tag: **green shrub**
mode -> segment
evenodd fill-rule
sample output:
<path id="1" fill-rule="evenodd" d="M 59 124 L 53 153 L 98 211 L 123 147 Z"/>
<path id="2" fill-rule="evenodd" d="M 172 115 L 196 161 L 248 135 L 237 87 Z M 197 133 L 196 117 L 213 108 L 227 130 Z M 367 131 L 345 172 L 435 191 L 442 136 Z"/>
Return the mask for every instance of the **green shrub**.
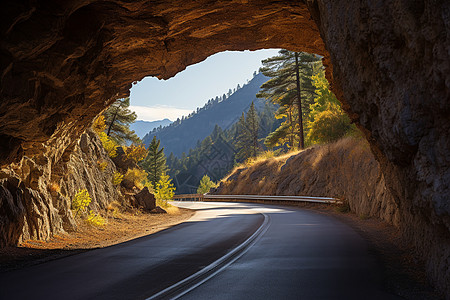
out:
<path id="1" fill-rule="evenodd" d="M 349 201 L 343 201 L 343 203 L 338 205 L 337 207 L 336 205 L 336 211 L 342 213 L 347 213 L 351 211 L 350 206 L 348 202 Z"/>
<path id="2" fill-rule="evenodd" d="M 77 192 L 72 200 L 72 210 L 76 210 L 76 217 L 81 209 L 82 212 L 83 211 L 88 207 L 91 202 L 91 199 L 89 194 L 87 190 L 86 189 L 82 189 Z"/>
<path id="3" fill-rule="evenodd" d="M 145 179 L 143 183 L 143 187 L 147 187 L 150 193 L 155 194 L 155 192 L 152 184 L 149 180 L 148 182 L 148 179 Z"/>

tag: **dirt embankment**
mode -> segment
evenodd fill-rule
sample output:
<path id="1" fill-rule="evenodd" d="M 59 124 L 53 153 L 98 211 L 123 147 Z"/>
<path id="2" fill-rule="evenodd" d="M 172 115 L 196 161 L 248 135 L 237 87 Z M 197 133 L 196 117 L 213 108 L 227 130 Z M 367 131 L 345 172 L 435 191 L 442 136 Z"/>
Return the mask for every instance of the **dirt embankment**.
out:
<path id="1" fill-rule="evenodd" d="M 346 201 L 353 212 L 362 217 L 375 216 L 395 225 L 399 223 L 398 208 L 385 185 L 385 181 L 378 163 L 373 156 L 367 143 L 363 139 L 346 138 L 331 144 L 312 147 L 303 151 L 265 160 L 259 161 L 248 167 L 237 168 L 222 182 L 217 190 L 217 194 L 249 194 L 272 195 L 297 195 L 337 197 Z"/>

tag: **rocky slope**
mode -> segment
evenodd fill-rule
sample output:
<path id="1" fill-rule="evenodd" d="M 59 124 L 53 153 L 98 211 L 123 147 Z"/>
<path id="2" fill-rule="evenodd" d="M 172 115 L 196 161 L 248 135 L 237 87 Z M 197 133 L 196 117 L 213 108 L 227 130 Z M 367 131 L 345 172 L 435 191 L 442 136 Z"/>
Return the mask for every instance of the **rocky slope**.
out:
<path id="1" fill-rule="evenodd" d="M 449 266 L 449 254 L 448 234 L 445 230 L 441 231 L 430 232 L 431 228 L 422 222 L 415 225 L 405 223 L 404 214 L 401 207 L 388 187 L 380 165 L 370 150 L 368 143 L 362 139 L 346 138 L 332 144 L 312 147 L 299 153 L 259 161 L 249 167 L 241 167 L 236 169 L 226 178 L 222 181 L 215 194 L 293 195 L 324 196 L 340 198 L 348 204 L 353 212 L 362 217 L 376 217 L 396 226 L 402 231 L 404 243 L 410 244 L 413 234 L 419 232 L 429 234 L 427 238 L 430 242 L 426 247 L 416 244 L 416 255 L 423 258 L 427 263 L 429 270 L 434 270 L 436 278 L 444 290 L 448 288 Z M 421 231 L 415 226 L 422 226 Z"/>
<path id="2" fill-rule="evenodd" d="M 214 194 L 296 195 L 319 196 L 335 197 L 344 200 L 350 207 L 352 211 L 361 216 L 374 216 L 398 226 L 400 222 L 398 207 L 389 191 L 386 187 L 386 183 L 379 164 L 372 154 L 367 143 L 363 139 L 345 138 L 335 143 L 322 146 L 315 146 L 298 153 L 283 156 L 259 161 L 249 167 L 241 167 L 235 170 L 225 179 L 221 182 Z"/>
<path id="3" fill-rule="evenodd" d="M 1 220 L 12 220 L 14 225 L 3 234 L 8 243 L 17 239 L 17 231 L 24 226 L 24 211 L 32 209 L 26 223 L 33 235 L 45 238 L 47 233 L 61 227 L 49 197 L 35 202 L 39 195 L 32 192 L 45 189 L 54 167 L 67 161 L 79 138 L 95 116 L 118 97 L 127 96 L 132 83 L 146 76 L 169 78 L 186 67 L 220 51 L 271 48 L 284 48 L 296 51 L 308 51 L 323 55 L 333 90 L 351 117 L 364 132 L 379 163 L 388 188 L 399 208 L 399 217 L 411 242 L 429 258 L 429 275 L 449 292 L 450 214 L 450 94 L 450 1 L 405 0 L 385 1 L 314 0 L 292 1 L 252 0 L 232 1 L 142 1 L 91 1 L 71 0 L 25 1 L 5 0 L 0 5 L 0 166 L 5 169 L 11 162 L 23 170 L 4 171 L 0 213 Z"/>
<path id="4" fill-rule="evenodd" d="M 13 245 L 25 239 L 47 239 L 58 232 L 75 230 L 76 225 L 70 207 L 71 200 L 80 189 L 87 189 L 92 199 L 89 208 L 93 210 L 104 209 L 112 201 L 121 199 L 117 188 L 112 183 L 112 175 L 115 171 L 116 167 L 105 152 L 97 135 L 92 130 L 87 130 L 81 137 L 72 152 L 59 163 L 52 166 L 47 156 L 41 155 L 35 158 L 23 157 L 20 163 L 13 164 L 6 168 L 0 170 L 0 232 L 0 246 Z M 101 168 L 100 163 L 106 163 L 105 169 Z"/>

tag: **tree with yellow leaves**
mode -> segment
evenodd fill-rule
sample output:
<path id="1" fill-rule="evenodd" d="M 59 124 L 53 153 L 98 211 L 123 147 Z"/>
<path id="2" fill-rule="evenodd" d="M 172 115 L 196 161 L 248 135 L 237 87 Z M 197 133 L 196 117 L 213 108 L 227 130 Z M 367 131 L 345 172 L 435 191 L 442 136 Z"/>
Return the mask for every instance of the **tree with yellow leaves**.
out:
<path id="1" fill-rule="evenodd" d="M 351 130 L 356 128 L 351 122 L 348 116 L 341 108 L 340 103 L 329 88 L 329 84 L 325 77 L 325 73 L 323 69 L 312 77 L 314 83 L 316 96 L 314 100 L 314 104 L 310 104 L 310 112 L 308 120 L 308 128 L 307 143 L 311 144 L 318 143 L 325 143 L 334 141 L 346 135 Z"/>

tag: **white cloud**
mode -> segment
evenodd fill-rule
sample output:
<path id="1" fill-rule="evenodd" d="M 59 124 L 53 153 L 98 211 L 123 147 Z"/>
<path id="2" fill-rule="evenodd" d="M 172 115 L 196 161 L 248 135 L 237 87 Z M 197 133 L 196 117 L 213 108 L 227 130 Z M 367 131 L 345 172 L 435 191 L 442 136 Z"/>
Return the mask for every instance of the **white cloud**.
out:
<path id="1" fill-rule="evenodd" d="M 186 116 L 193 111 L 187 109 L 183 109 L 167 106 L 159 105 L 161 106 L 154 106 L 150 107 L 144 106 L 131 106 L 129 107 L 131 110 L 136 112 L 138 120 L 151 121 L 161 120 L 167 118 L 174 122 L 177 118 L 181 118 L 183 115 Z"/>

